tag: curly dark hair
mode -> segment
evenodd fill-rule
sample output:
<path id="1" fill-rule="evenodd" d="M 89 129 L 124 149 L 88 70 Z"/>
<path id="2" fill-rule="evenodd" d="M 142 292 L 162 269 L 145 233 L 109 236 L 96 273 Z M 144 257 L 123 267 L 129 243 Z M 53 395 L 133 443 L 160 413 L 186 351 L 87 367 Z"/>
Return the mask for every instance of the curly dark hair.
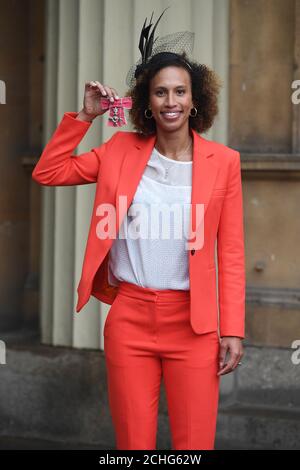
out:
<path id="1" fill-rule="evenodd" d="M 210 129 L 218 112 L 218 94 L 223 83 L 215 72 L 205 65 L 192 61 L 188 59 L 185 52 L 181 54 L 176 54 L 177 57 L 162 59 L 163 53 L 160 53 L 160 60 L 155 60 L 155 54 L 150 60 L 144 69 L 137 78 L 135 86 L 126 92 L 125 96 L 132 98 L 132 109 L 129 110 L 129 118 L 132 123 L 135 130 L 140 133 L 145 135 L 149 135 L 156 132 L 156 124 L 155 119 L 147 119 L 144 114 L 145 109 L 147 109 L 149 104 L 149 98 L 150 82 L 157 72 L 163 68 L 169 66 L 176 66 L 185 68 L 189 72 L 191 79 L 192 96 L 194 104 L 198 111 L 196 117 L 189 117 L 189 125 L 199 133 L 203 133 Z M 190 64 L 190 68 L 186 63 Z"/>

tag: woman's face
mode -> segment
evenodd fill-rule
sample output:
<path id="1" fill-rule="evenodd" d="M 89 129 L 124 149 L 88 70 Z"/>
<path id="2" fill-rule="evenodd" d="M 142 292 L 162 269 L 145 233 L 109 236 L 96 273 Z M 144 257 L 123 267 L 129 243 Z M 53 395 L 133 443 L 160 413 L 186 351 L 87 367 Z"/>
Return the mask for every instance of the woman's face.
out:
<path id="1" fill-rule="evenodd" d="M 155 119 L 157 127 L 164 131 L 176 131 L 189 126 L 189 117 L 190 111 L 193 106 L 191 84 L 190 74 L 187 70 L 181 67 L 173 66 L 169 66 L 160 70 L 151 80 L 149 90 L 149 107 L 152 111 L 153 117 Z"/>

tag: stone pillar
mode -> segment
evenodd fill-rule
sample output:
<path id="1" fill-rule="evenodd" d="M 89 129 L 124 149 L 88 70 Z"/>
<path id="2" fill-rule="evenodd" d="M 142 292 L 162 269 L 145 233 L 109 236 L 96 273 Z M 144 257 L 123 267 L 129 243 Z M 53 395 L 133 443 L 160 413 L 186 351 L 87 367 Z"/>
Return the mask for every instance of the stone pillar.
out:
<path id="1" fill-rule="evenodd" d="M 30 45 L 28 39 L 28 27 L 30 19 L 29 1 L 25 1 L 18 4 L 18 14 L 13 10 L 11 1 L 1 1 L 0 12 L 0 41 L 1 45 L 0 64 L 0 78 L 2 82 L 1 88 L 5 93 L 1 100 L 0 109 L 0 181 L 1 187 L 0 210 L 0 332 L 17 328 L 23 324 L 23 303 L 24 287 L 27 278 L 30 259 L 29 253 L 30 239 L 29 223 L 30 211 L 29 203 L 30 197 L 30 186 L 28 174 L 21 163 L 28 150 L 30 142 L 28 127 L 30 115 L 29 91 L 30 83 L 30 64 L 28 60 L 28 53 Z M 12 43 L 12 33 L 14 39 Z"/>

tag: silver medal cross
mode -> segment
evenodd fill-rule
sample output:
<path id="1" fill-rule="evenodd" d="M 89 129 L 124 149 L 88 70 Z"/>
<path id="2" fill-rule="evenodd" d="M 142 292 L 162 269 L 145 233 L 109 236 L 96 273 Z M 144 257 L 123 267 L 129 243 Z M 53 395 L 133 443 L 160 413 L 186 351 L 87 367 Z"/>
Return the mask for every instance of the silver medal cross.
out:
<path id="1" fill-rule="evenodd" d="M 122 116 L 121 118 L 118 114 L 118 107 L 111 107 L 113 114 L 112 116 L 109 116 L 109 120 L 112 121 L 114 126 L 117 126 L 119 121 L 120 122 L 123 121 Z"/>

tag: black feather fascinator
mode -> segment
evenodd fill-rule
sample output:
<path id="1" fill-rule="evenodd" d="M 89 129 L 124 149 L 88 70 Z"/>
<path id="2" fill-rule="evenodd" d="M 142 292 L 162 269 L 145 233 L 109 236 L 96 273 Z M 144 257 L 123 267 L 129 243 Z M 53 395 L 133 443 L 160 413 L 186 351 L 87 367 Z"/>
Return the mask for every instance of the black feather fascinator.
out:
<path id="1" fill-rule="evenodd" d="M 135 85 L 135 81 L 140 74 L 147 66 L 152 57 L 163 52 L 173 54 L 179 54 L 185 51 L 187 54 L 191 54 L 194 46 L 194 33 L 186 31 L 170 34 L 161 38 L 154 38 L 154 34 L 158 24 L 165 11 L 171 7 L 167 7 L 162 13 L 156 22 L 151 32 L 153 11 L 150 20 L 149 25 L 146 25 L 147 21 L 147 17 L 145 20 L 140 35 L 139 44 L 139 48 L 141 55 L 140 59 L 129 69 L 126 78 L 127 85 L 131 88 Z M 188 62 L 185 63 L 189 66 Z"/>

